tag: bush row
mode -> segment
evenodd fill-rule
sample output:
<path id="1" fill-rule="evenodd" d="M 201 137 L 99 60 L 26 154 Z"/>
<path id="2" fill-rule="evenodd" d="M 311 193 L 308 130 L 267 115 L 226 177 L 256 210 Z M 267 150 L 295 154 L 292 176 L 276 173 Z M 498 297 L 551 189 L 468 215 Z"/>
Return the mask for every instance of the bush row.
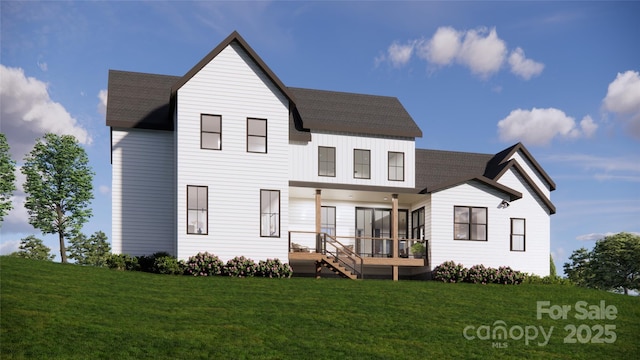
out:
<path id="1" fill-rule="evenodd" d="M 477 283 L 486 284 L 490 283 L 501 284 L 521 284 L 528 275 L 519 271 L 514 270 L 509 267 L 500 267 L 497 269 L 480 265 L 475 265 L 467 269 L 461 264 L 457 264 L 452 261 L 447 261 L 435 267 L 433 271 L 433 276 L 434 280 L 453 283 L 460 282 Z"/>
<path id="2" fill-rule="evenodd" d="M 231 259 L 225 264 L 216 255 L 205 252 L 201 252 L 185 261 L 180 261 L 166 252 L 158 252 L 148 256 L 131 256 L 127 254 L 112 254 L 107 260 L 107 266 L 112 269 L 131 271 L 140 271 L 160 274 L 202 276 L 214 276 L 218 275 L 236 277 L 253 277 L 288 278 L 292 276 L 293 272 L 289 264 L 283 263 L 277 259 L 260 260 L 257 264 L 251 259 L 241 256 Z"/>

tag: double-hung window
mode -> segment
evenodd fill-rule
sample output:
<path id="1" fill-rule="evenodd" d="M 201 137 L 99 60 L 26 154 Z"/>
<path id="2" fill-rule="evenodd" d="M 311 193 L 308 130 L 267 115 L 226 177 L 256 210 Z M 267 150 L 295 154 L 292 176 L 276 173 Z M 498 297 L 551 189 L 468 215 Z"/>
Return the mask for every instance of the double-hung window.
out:
<path id="1" fill-rule="evenodd" d="M 261 237 L 280 237 L 280 190 L 260 190 L 260 233 Z"/>
<path id="2" fill-rule="evenodd" d="M 206 235 L 208 232 L 208 186 L 197 186 L 187 185 L 187 234 L 195 234 Z"/>
<path id="3" fill-rule="evenodd" d="M 260 153 L 267 153 L 267 120 L 265 119 L 247 118 L 247 152 Z"/>
<path id="4" fill-rule="evenodd" d="M 519 218 L 511 218 L 511 251 L 525 251 L 525 238 L 526 226 L 525 219 Z"/>
<path id="5" fill-rule="evenodd" d="M 336 151 L 335 147 L 322 147 L 322 146 L 318 148 L 318 176 L 336 177 Z"/>
<path id="6" fill-rule="evenodd" d="M 215 115 L 201 114 L 201 148 L 204 149 L 221 150 L 221 134 L 222 136 L 221 127 L 221 115 Z"/>
<path id="7" fill-rule="evenodd" d="M 404 181 L 404 153 L 400 152 L 388 152 L 388 181 Z"/>
<path id="8" fill-rule="evenodd" d="M 487 208 L 459 206 L 454 206 L 454 239 L 459 240 L 468 240 L 487 241 Z"/>
<path id="9" fill-rule="evenodd" d="M 366 179 L 370 179 L 370 165 L 371 163 L 370 150 L 354 149 L 354 178 Z"/>

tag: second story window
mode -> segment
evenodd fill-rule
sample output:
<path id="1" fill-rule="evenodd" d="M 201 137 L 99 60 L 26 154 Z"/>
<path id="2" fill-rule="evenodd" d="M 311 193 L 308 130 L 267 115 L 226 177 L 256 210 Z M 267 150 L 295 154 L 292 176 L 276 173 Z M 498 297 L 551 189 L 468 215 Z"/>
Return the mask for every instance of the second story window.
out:
<path id="1" fill-rule="evenodd" d="M 371 161 L 370 154 L 370 150 L 354 149 L 354 178 L 366 179 L 370 179 L 370 165 Z"/>
<path id="2" fill-rule="evenodd" d="M 267 153 L 267 120 L 263 119 L 247 118 L 247 152 L 260 153 Z"/>
<path id="3" fill-rule="evenodd" d="M 201 148 L 204 149 L 221 150 L 221 115 L 215 115 L 201 114 Z"/>
<path id="4" fill-rule="evenodd" d="M 388 180 L 393 181 L 404 181 L 404 153 L 400 152 L 388 152 Z"/>
<path id="5" fill-rule="evenodd" d="M 336 156 L 335 147 L 318 147 L 318 176 L 336 177 L 335 168 L 336 170 Z"/>

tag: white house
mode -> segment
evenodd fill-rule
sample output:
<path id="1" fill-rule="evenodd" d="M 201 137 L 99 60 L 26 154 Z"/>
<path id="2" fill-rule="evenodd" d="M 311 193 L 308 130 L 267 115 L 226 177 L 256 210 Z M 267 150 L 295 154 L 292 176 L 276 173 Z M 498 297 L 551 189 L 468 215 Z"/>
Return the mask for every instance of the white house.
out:
<path id="1" fill-rule="evenodd" d="M 164 250 L 183 259 L 207 250 L 225 260 L 242 254 L 255 260 L 275 258 L 290 262 L 297 274 L 321 274 L 329 270 L 346 277 L 409 277 L 427 275 L 435 266 L 450 259 L 467 265 L 504 266 L 545 276 L 549 273 L 550 215 L 556 212 L 549 195 L 556 185 L 520 142 L 495 154 L 482 154 L 415 149 L 415 140 L 423 134 L 397 98 L 286 87 L 238 33 L 234 32 L 182 77 L 110 70 L 106 124 L 111 130 L 112 190 L 112 251 L 140 256 Z M 414 251 L 417 243 L 426 246 L 426 254 Z"/>

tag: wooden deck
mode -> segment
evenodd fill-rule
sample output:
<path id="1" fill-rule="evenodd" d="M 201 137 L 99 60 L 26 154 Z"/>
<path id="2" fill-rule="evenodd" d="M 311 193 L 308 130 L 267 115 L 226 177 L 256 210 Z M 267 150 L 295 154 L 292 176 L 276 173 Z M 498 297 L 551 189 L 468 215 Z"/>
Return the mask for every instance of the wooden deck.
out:
<path id="1" fill-rule="evenodd" d="M 363 257 L 363 265 L 376 266 L 401 266 L 418 267 L 425 266 L 425 259 L 405 258 L 374 257 Z M 289 261 L 320 261 L 323 256 L 321 253 L 309 252 L 289 252 Z"/>

